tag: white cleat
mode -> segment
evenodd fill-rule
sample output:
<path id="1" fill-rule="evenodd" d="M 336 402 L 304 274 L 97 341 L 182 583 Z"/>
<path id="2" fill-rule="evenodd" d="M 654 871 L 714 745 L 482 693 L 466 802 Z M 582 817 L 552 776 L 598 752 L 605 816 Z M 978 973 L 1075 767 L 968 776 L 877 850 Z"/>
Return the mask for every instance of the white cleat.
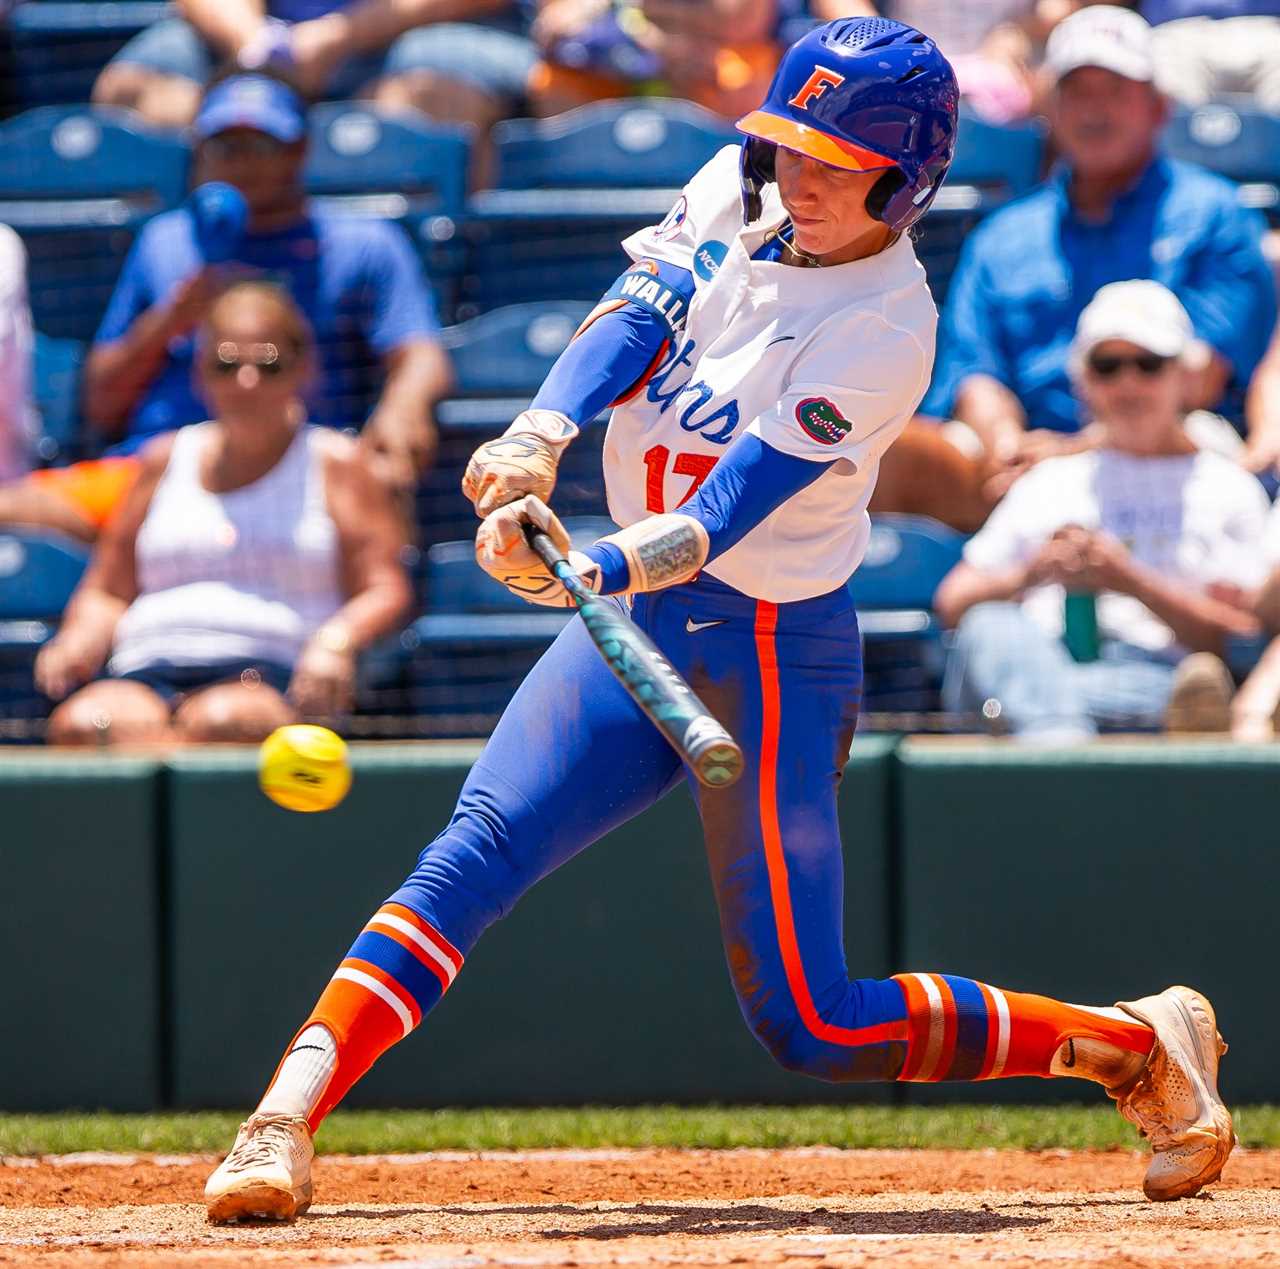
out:
<path id="1" fill-rule="evenodd" d="M 252 1115 L 240 1127 L 233 1149 L 206 1182 L 205 1199 L 209 1223 L 224 1223 L 244 1219 L 291 1221 L 306 1211 L 312 1199 L 311 1164 L 314 1154 L 311 1134 L 303 1117 L 261 1113 Z"/>
<path id="2" fill-rule="evenodd" d="M 1174 986 L 1159 994 L 1131 1002 L 1119 1002 L 1118 1007 L 1152 1028 L 1156 1039 L 1145 1065 L 1133 1081 L 1109 1091 L 1120 1111 L 1152 1144 L 1153 1156 L 1142 1186 L 1148 1199 L 1159 1201 L 1189 1197 L 1218 1178 L 1236 1142 L 1231 1117 L 1217 1090 L 1218 1059 L 1228 1048 L 1217 1030 L 1213 1007 L 1203 995 L 1185 986 Z"/>

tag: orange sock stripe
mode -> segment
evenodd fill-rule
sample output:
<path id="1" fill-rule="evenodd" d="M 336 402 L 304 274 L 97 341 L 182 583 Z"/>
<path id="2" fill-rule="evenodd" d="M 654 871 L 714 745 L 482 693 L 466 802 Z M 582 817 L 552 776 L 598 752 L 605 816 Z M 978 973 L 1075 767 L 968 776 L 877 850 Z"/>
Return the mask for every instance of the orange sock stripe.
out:
<path id="1" fill-rule="evenodd" d="M 398 913 L 383 909 L 375 913 L 364 929 L 390 939 L 411 955 L 440 982 L 441 994 L 447 991 L 456 976 L 457 970 L 454 964 L 426 934 L 415 925 L 408 922 Z"/>
<path id="2" fill-rule="evenodd" d="M 403 1025 L 402 1035 L 406 1035 L 420 1023 L 422 1015 L 416 1000 L 393 976 L 375 964 L 361 959 L 347 957 L 335 972 L 335 978 L 356 983 L 391 1009 Z"/>
<path id="3" fill-rule="evenodd" d="M 899 1081 L 913 1081 L 919 1078 L 919 1071 L 925 1057 L 932 1028 L 933 1015 L 928 996 L 921 982 L 921 975 L 906 973 L 893 976 L 895 980 L 903 990 L 906 1002 L 908 1033 L 908 1054 L 898 1077 Z"/>
<path id="4" fill-rule="evenodd" d="M 396 903 L 388 903 L 383 905 L 379 912 L 394 915 L 414 926 L 419 932 L 423 934 L 450 963 L 454 969 L 449 981 L 461 970 L 465 957 L 441 933 L 411 909 Z"/>
<path id="5" fill-rule="evenodd" d="M 781 839 L 777 801 L 777 760 L 780 731 L 780 697 L 775 642 L 778 611 L 776 603 L 756 602 L 755 641 L 760 670 L 763 705 L 761 752 L 759 775 L 759 812 L 776 934 L 789 990 L 806 1029 L 820 1041 L 846 1046 L 858 1046 L 902 1039 L 906 1034 L 906 1021 L 896 1020 L 856 1029 L 833 1026 L 821 1018 L 812 1000 L 797 939 L 789 889 L 789 881 Z"/>

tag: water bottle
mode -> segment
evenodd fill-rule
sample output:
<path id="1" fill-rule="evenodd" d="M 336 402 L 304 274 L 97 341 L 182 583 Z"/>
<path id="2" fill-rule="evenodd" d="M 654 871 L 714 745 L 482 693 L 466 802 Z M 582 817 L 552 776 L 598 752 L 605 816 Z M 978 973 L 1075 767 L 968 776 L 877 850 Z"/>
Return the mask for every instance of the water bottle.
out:
<path id="1" fill-rule="evenodd" d="M 1092 662 L 1099 658 L 1099 639 L 1096 595 L 1091 592 L 1080 592 L 1066 591 L 1064 598 L 1064 642 L 1075 662 Z"/>

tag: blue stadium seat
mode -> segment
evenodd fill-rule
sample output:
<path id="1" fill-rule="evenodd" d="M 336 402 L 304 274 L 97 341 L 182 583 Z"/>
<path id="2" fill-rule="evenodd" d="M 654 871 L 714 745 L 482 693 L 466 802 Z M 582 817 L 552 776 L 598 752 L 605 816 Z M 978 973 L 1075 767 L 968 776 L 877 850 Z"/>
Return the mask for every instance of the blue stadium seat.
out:
<path id="1" fill-rule="evenodd" d="M 452 360 L 458 395 L 469 396 L 508 397 L 534 393 L 593 306 L 587 301 L 551 301 L 546 303 L 515 305 L 492 311 L 444 331 L 444 342 Z"/>
<path id="2" fill-rule="evenodd" d="M 93 336 L 136 231 L 150 215 L 180 203 L 185 191 L 189 152 L 178 138 L 144 129 L 126 112 L 78 106 L 34 108 L 0 125 L 0 219 L 20 232 L 28 250 L 29 287 L 36 326 L 50 336 L 88 340 Z"/>
<path id="3" fill-rule="evenodd" d="M 457 376 L 456 396 L 437 405 L 439 447 L 435 464 L 425 475 L 417 494 L 416 515 L 420 542 L 428 545 L 466 536 L 474 531 L 474 510 L 460 492 L 459 479 L 471 452 L 483 440 L 501 433 L 528 402 L 591 306 L 585 302 L 552 302 L 510 306 L 484 314 L 443 332 Z M 596 421 L 563 457 L 555 497 L 556 509 L 565 515 L 595 515 L 603 512 L 600 455 L 604 428 Z"/>
<path id="4" fill-rule="evenodd" d="M 942 579 L 959 560 L 965 537 L 925 517 L 886 514 L 873 517 L 872 535 L 864 561 L 850 582 L 864 644 L 864 714 L 919 714 L 937 711 L 944 657 L 940 630 L 932 610 L 932 597 Z"/>
<path id="5" fill-rule="evenodd" d="M 964 238 L 983 217 L 1006 202 L 1030 190 L 1040 178 L 1045 155 L 1045 135 L 1040 125 L 1032 123 L 1003 126 L 988 123 L 962 112 L 954 163 L 935 201 L 916 229 L 916 251 L 925 267 L 936 303 L 944 303 Z"/>
<path id="6" fill-rule="evenodd" d="M 1202 165 L 1238 183 L 1241 204 L 1262 210 L 1273 225 L 1280 224 L 1280 118 L 1260 110 L 1245 98 L 1216 101 L 1194 109 L 1177 112 L 1171 120 L 1164 139 L 1166 151 L 1176 158 Z"/>
<path id="7" fill-rule="evenodd" d="M 627 263 L 619 240 L 666 215 L 679 189 L 706 160 L 738 137 L 726 122 L 687 102 L 648 100 L 596 103 L 548 120 L 510 120 L 496 126 L 493 133 L 498 169 L 496 188 L 473 194 L 467 228 L 469 251 L 459 314 L 467 316 L 509 303 L 598 298 Z"/>
<path id="8" fill-rule="evenodd" d="M 549 119 L 514 119 L 498 124 L 492 132 L 498 171 L 494 184 L 497 191 L 521 191 L 533 194 L 547 190 L 655 188 L 679 189 L 691 175 L 726 144 L 736 144 L 741 138 L 729 123 L 694 104 L 676 100 L 649 99 L 598 102 Z"/>
<path id="9" fill-rule="evenodd" d="M 106 62 L 134 35 L 170 13 L 173 6 L 160 0 L 42 0 L 17 4 L 9 18 L 14 53 L 15 97 L 26 107 L 87 102 L 98 73 Z"/>
<path id="10" fill-rule="evenodd" d="M 51 635 L 87 564 L 87 553 L 79 544 L 55 534 L 38 534 L 21 531 L 0 531 L 0 741 L 30 739 L 36 733 L 36 720 L 42 719 L 48 706 L 33 684 L 33 665 L 40 648 Z"/>
<path id="11" fill-rule="evenodd" d="M 407 630 L 401 641 L 406 653 L 406 684 L 412 712 L 421 717 L 421 735 L 486 736 L 525 675 L 573 614 L 570 610 L 542 608 L 526 603 L 489 578 L 475 563 L 473 542 L 469 540 L 438 543 L 427 552 L 426 613 Z M 606 518 L 566 518 L 565 525 L 576 545 L 584 545 L 615 528 Z"/>
<path id="12" fill-rule="evenodd" d="M 390 114 L 359 103 L 323 103 L 312 108 L 309 119 L 309 148 L 304 177 L 306 187 L 317 203 L 332 212 L 389 219 L 400 223 L 412 239 L 437 292 L 437 300 L 445 321 L 452 320 L 458 277 L 464 263 L 464 248 L 457 229 L 465 208 L 470 139 L 466 130 Z"/>
<path id="13" fill-rule="evenodd" d="M 36 332 L 33 362 L 34 398 L 41 421 L 41 431 L 37 443 L 37 456 L 40 462 L 47 464 L 81 457 L 79 404 L 80 378 L 86 347 L 80 340 L 58 339 Z"/>

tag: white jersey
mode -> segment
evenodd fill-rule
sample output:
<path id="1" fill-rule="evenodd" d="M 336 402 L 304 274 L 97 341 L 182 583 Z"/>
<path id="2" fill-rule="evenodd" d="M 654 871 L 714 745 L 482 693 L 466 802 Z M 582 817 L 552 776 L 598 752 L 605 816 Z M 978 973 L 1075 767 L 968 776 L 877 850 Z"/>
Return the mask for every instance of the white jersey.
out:
<path id="1" fill-rule="evenodd" d="M 209 439 L 210 425 L 198 424 L 177 430 L 168 463 L 137 536 L 136 553 L 139 594 L 118 623 L 110 668 L 117 675 L 160 662 L 194 666 L 244 659 L 292 666 L 306 641 L 343 603 L 337 529 L 328 511 L 323 468 L 323 438 L 316 427 L 302 427 L 280 460 L 258 480 L 235 490 L 215 494 L 204 487 L 199 468 Z"/>
<path id="2" fill-rule="evenodd" d="M 604 470 L 610 513 L 621 527 L 681 505 L 742 435 L 752 433 L 780 452 L 834 465 L 706 567 L 705 572 L 756 599 L 785 603 L 825 594 L 845 584 L 862 559 L 871 529 L 867 511 L 881 456 L 916 411 L 932 373 L 937 313 L 908 234 L 874 257 L 832 267 L 803 268 L 749 258 L 786 218 L 776 186 L 767 186 L 762 219 L 743 229 L 737 146 L 726 147 L 694 176 L 665 220 L 630 237 L 622 244 L 633 260 L 660 260 L 692 271 L 697 286 L 677 345 L 645 386 L 612 414 L 605 443 Z"/>

